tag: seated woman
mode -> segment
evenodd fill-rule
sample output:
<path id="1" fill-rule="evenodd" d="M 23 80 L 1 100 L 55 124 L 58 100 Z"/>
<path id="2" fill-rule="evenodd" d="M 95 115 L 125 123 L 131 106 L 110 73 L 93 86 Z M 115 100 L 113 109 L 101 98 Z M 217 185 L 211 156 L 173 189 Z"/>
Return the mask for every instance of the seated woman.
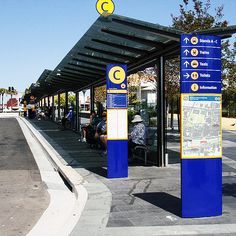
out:
<path id="1" fill-rule="evenodd" d="M 106 112 L 103 112 L 102 115 L 102 120 L 97 126 L 95 134 L 95 140 L 100 143 L 102 147 L 106 150 L 107 148 L 107 119 Z"/>
<path id="2" fill-rule="evenodd" d="M 132 149 L 139 145 L 145 145 L 145 126 L 142 119 L 140 115 L 135 115 L 133 120 L 130 122 L 134 123 L 134 126 L 132 132 L 130 134 L 128 145 L 128 149 L 129 159 L 131 159 L 133 158 L 132 153 Z"/>

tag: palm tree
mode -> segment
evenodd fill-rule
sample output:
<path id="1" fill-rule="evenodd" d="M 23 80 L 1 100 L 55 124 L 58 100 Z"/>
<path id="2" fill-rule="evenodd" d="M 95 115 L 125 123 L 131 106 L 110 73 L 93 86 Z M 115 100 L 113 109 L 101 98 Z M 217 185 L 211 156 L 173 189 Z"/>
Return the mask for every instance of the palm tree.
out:
<path id="1" fill-rule="evenodd" d="M 2 97 L 2 113 L 3 111 L 3 104 L 4 106 L 3 102 L 4 94 L 7 93 L 7 89 L 4 88 L 0 88 L 0 93 Z"/>

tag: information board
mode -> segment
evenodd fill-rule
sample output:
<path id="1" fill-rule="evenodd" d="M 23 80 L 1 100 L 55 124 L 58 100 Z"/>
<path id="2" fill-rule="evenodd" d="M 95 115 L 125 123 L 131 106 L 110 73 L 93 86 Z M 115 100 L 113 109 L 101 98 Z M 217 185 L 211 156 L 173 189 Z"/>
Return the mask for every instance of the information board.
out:
<path id="1" fill-rule="evenodd" d="M 108 109 L 107 112 L 107 121 L 108 119 L 107 126 L 107 139 L 110 140 L 127 140 L 128 138 L 128 130 L 127 113 L 127 109 Z"/>
<path id="2" fill-rule="evenodd" d="M 182 127 L 181 132 L 181 142 L 182 158 L 220 158 L 222 155 L 222 143 L 221 120 L 221 95 L 214 95 L 210 94 L 206 95 L 186 94 L 183 94 L 181 97 L 182 106 L 181 117 L 181 123 Z"/>
<path id="3" fill-rule="evenodd" d="M 218 36 L 198 35 L 193 35 L 183 34 L 181 37 L 181 71 L 180 75 L 181 89 L 181 120 L 182 124 L 181 133 L 181 158 L 216 158 L 222 156 L 221 131 L 221 40 Z"/>
<path id="4" fill-rule="evenodd" d="M 118 94 L 108 93 L 107 96 L 107 109 L 118 108 L 127 108 L 127 94 Z"/>
<path id="5" fill-rule="evenodd" d="M 181 93 L 221 93 L 221 40 L 218 36 L 194 35 L 183 34 L 181 37 L 181 71 L 180 75 L 181 87 Z"/>

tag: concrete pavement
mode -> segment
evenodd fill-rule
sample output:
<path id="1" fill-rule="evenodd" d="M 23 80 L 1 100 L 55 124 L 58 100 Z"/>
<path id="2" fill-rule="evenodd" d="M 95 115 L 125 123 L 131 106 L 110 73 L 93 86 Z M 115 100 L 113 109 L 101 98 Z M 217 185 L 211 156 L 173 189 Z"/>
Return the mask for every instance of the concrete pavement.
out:
<path id="1" fill-rule="evenodd" d="M 83 178 L 84 187 L 88 190 L 88 200 L 78 223 L 74 229 L 71 235 L 113 235 L 119 235 L 126 232 L 130 235 L 184 235 L 203 234 L 207 235 L 222 234 L 229 234 L 234 235 L 236 232 L 236 209 L 235 198 L 236 174 L 234 153 L 230 151 L 236 149 L 236 144 L 234 138 L 230 136 L 229 132 L 224 133 L 224 150 L 227 155 L 223 159 L 223 216 L 217 217 L 194 219 L 182 219 L 180 216 L 180 168 L 177 156 L 179 146 L 178 142 L 179 136 L 175 133 L 169 135 L 169 141 L 168 145 L 170 153 L 175 154 L 171 157 L 172 163 L 168 168 L 159 168 L 152 166 L 143 166 L 139 163 L 129 167 L 129 178 L 108 180 L 106 177 L 106 158 L 97 150 L 88 149 L 86 144 L 78 142 L 78 135 L 70 131 L 61 131 L 57 125 L 49 121 L 32 121 L 34 128 L 38 130 L 51 145 L 60 153 L 60 157 L 65 165 L 73 167 Z"/>
<path id="2" fill-rule="evenodd" d="M 27 236 L 35 236 L 39 235 L 54 236 L 67 235 L 71 232 L 78 220 L 83 207 L 78 200 L 78 194 L 81 199 L 82 195 L 81 185 L 75 195 L 68 187 L 63 179 L 59 174 L 57 170 L 63 166 L 55 155 L 51 148 L 48 151 L 48 147 L 43 142 L 43 146 L 39 141 L 40 137 L 36 138 L 34 132 L 30 131 L 27 125 L 21 119 L 17 118 L 25 137 L 32 152 L 39 168 L 41 177 L 44 184 L 50 196 L 50 202 L 48 207 L 34 226 Z M 74 178 L 74 171 L 70 167 L 66 167 L 63 171 L 63 174 L 70 176 L 70 180 L 73 185 L 78 178 Z M 85 191 L 85 200 L 87 195 Z"/>

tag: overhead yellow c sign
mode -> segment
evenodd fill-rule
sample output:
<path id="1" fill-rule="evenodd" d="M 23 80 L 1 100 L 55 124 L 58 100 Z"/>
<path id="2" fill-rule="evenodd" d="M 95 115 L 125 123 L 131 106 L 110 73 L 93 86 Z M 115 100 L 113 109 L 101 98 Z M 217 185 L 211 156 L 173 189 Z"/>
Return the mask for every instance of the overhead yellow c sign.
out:
<path id="1" fill-rule="evenodd" d="M 108 74 L 109 79 L 115 84 L 119 84 L 123 83 L 126 77 L 126 74 L 125 70 L 121 67 L 119 66 L 115 66 L 111 68 Z"/>
<path id="2" fill-rule="evenodd" d="M 99 14 L 104 16 L 106 17 L 110 15 L 114 12 L 115 8 L 114 2 L 111 0 L 98 0 L 96 4 L 96 8 Z"/>

